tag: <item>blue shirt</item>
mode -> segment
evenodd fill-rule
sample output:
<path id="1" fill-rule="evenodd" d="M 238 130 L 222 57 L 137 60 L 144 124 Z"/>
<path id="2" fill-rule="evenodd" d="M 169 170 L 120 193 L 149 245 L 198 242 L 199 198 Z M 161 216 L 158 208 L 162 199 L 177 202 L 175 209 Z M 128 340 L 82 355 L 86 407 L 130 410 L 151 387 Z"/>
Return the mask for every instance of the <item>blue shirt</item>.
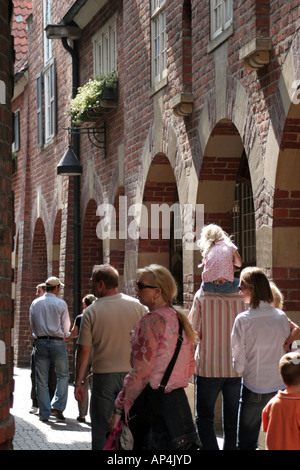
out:
<path id="1" fill-rule="evenodd" d="M 32 329 L 33 335 L 37 337 L 44 336 L 52 336 L 65 338 L 69 336 L 70 324 L 70 319 L 67 305 L 65 301 L 52 293 L 47 293 L 40 297 L 39 297 L 33 301 L 30 307 L 30 324 Z"/>

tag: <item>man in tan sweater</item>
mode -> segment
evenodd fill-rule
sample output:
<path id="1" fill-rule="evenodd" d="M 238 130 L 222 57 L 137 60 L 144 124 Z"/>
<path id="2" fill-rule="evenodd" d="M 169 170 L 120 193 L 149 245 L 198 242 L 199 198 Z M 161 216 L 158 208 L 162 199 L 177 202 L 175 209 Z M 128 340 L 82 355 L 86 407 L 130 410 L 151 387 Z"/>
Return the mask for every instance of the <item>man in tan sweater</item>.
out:
<path id="1" fill-rule="evenodd" d="M 93 268 L 91 280 L 93 293 L 98 299 L 84 311 L 79 334 L 76 366 L 75 397 L 79 402 L 83 400 L 83 380 L 91 348 L 93 349 L 92 356 L 92 364 L 93 378 L 91 402 L 92 426 L 92 450 L 102 450 L 105 446 L 108 429 L 108 422 L 112 414 L 115 399 L 122 387 L 123 380 L 130 369 L 130 353 L 131 349 L 130 338 L 130 333 L 136 326 L 138 322 L 146 312 L 145 307 L 136 299 L 118 292 L 118 281 L 119 275 L 116 269 L 109 265 L 98 265 Z"/>

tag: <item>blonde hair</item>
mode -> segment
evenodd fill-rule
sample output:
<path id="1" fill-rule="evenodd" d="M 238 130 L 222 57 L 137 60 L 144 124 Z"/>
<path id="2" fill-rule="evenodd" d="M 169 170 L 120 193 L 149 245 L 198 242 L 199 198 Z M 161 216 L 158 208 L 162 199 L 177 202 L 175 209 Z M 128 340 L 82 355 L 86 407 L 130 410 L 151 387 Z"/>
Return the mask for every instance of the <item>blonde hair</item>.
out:
<path id="1" fill-rule="evenodd" d="M 270 286 L 272 291 L 273 297 L 272 307 L 282 310 L 283 308 L 284 299 L 282 293 L 273 281 L 270 281 Z"/>
<path id="2" fill-rule="evenodd" d="M 231 239 L 225 231 L 219 226 L 215 224 L 209 224 L 204 226 L 201 232 L 200 238 L 197 242 L 197 245 L 200 249 L 203 259 L 206 257 L 211 247 L 220 241 L 231 242 Z"/>
<path id="3" fill-rule="evenodd" d="M 186 334 L 187 338 L 196 344 L 198 340 L 198 337 L 195 331 L 192 327 L 186 315 L 178 306 L 174 306 L 173 304 L 176 300 L 178 290 L 176 282 L 174 278 L 168 269 L 160 265 L 156 264 L 152 264 L 148 266 L 138 270 L 138 275 L 147 274 L 151 276 L 151 283 L 155 286 L 161 290 L 162 296 L 165 301 L 175 310 Z"/>

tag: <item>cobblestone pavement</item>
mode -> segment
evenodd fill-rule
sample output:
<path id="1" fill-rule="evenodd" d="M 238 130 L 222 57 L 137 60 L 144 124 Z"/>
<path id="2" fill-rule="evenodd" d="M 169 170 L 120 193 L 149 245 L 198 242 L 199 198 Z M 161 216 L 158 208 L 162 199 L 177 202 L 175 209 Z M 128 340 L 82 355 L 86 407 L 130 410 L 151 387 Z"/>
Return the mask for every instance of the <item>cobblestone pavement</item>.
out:
<path id="1" fill-rule="evenodd" d="M 41 422 L 38 415 L 34 415 L 29 413 L 32 403 L 30 397 L 31 386 L 30 369 L 16 368 L 14 370 L 15 389 L 14 394 L 14 403 L 11 412 L 15 420 L 15 435 L 13 441 L 13 450 L 91 450 L 91 428 L 88 416 L 87 423 L 79 423 L 76 419 L 78 415 L 78 409 L 77 402 L 74 397 L 74 390 L 73 386 L 69 386 L 68 400 L 66 409 L 63 413 L 66 419 L 65 421 L 58 421 L 55 417 L 51 417 L 48 422 Z"/>
<path id="2" fill-rule="evenodd" d="M 78 415 L 78 407 L 77 402 L 74 397 L 74 390 L 73 386 L 69 385 L 68 400 L 66 409 L 63 413 L 66 419 L 65 421 L 59 421 L 52 415 L 47 423 L 39 421 L 39 416 L 30 414 L 32 403 L 30 397 L 31 388 L 30 369 L 14 367 L 14 374 L 15 386 L 13 407 L 10 412 L 14 416 L 15 422 L 15 435 L 13 441 L 13 450 L 61 450 L 65 451 L 78 450 L 91 450 L 91 433 L 90 418 L 87 417 L 87 423 L 79 423 L 76 419 Z M 222 439 L 218 439 L 220 447 L 222 449 Z"/>

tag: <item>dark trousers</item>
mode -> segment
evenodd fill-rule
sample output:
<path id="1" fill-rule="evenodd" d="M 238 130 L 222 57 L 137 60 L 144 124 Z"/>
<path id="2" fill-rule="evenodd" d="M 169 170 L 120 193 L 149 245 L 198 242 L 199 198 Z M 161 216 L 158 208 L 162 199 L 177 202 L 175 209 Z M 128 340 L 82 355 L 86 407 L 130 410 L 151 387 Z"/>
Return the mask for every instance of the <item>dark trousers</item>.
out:
<path id="1" fill-rule="evenodd" d="M 31 392 L 32 406 L 38 408 L 39 408 L 37 397 L 36 388 L 36 375 L 35 366 L 34 347 L 31 356 L 31 364 L 30 362 L 31 370 L 31 381 L 32 385 Z M 57 379 L 54 366 L 52 362 L 51 362 L 49 370 L 49 376 L 48 385 L 49 389 L 50 401 L 51 401 L 53 397 L 55 392 Z"/>
<path id="2" fill-rule="evenodd" d="M 239 412 L 238 429 L 238 446 L 239 450 L 257 450 L 258 440 L 261 424 L 261 416 L 263 408 L 265 407 L 269 400 L 275 396 L 277 392 L 262 394 L 258 394 L 249 390 L 243 385 L 241 396 Z"/>

